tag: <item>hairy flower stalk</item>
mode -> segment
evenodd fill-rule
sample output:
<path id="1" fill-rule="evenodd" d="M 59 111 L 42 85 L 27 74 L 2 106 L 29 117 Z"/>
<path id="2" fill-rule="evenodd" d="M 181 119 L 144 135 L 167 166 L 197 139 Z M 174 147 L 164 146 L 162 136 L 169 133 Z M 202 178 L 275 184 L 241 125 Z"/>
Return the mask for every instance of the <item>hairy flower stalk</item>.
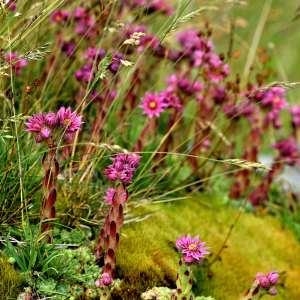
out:
<path id="1" fill-rule="evenodd" d="M 105 220 L 103 227 L 100 231 L 98 241 L 96 248 L 96 258 L 99 259 L 104 255 L 104 265 L 101 275 L 95 284 L 99 287 L 105 287 L 111 285 L 116 275 L 115 273 L 116 265 L 116 253 L 118 246 L 120 237 L 120 233 L 124 220 L 124 210 L 128 197 L 127 185 L 131 183 L 134 174 L 139 164 L 140 158 L 137 154 L 126 154 L 122 153 L 113 158 L 113 163 L 105 169 L 105 175 L 110 181 L 117 182 L 115 188 L 110 188 L 107 190 L 105 199 L 107 203 L 111 204 L 111 206 Z"/>
<path id="2" fill-rule="evenodd" d="M 82 123 L 80 115 L 79 116 L 69 108 L 61 107 L 57 112 L 39 113 L 32 116 L 29 119 L 26 123 L 26 130 L 31 133 L 35 134 L 35 139 L 38 144 L 44 142 L 48 148 L 48 152 L 45 153 L 42 162 L 44 171 L 43 186 L 44 193 L 43 198 L 43 202 L 41 210 L 41 220 L 42 224 L 41 228 L 42 232 L 46 232 L 49 242 L 51 238 L 50 230 L 52 226 L 48 222 L 49 220 L 54 219 L 56 215 L 55 208 L 55 204 L 57 196 L 57 177 L 59 173 L 59 164 L 57 158 L 57 141 L 61 140 L 69 142 L 73 139 L 76 132 L 80 129 Z"/>
<path id="3" fill-rule="evenodd" d="M 235 176 L 235 180 L 232 186 L 231 187 L 230 192 L 229 194 L 231 198 L 236 199 L 242 197 L 249 187 L 250 183 L 250 180 L 251 170 L 247 169 L 243 169 L 239 171 L 238 171 Z M 251 130 L 248 140 L 248 142 L 246 145 L 246 149 L 243 157 L 246 161 L 253 162 L 257 162 L 258 157 L 258 153 L 261 142 L 262 134 L 262 132 L 260 128 L 256 127 Z"/>
<path id="4" fill-rule="evenodd" d="M 193 299 L 192 286 L 193 282 L 192 277 L 191 265 L 201 263 L 203 260 L 209 253 L 204 241 L 203 243 L 198 237 L 184 236 L 177 239 L 176 244 L 176 248 L 181 252 L 182 256 L 179 261 L 179 266 L 176 281 L 176 293 L 171 297 L 175 300 Z"/>
<path id="5" fill-rule="evenodd" d="M 275 159 L 270 170 L 267 174 L 263 179 L 261 183 L 255 190 L 251 192 L 249 196 L 249 200 L 252 204 L 256 206 L 265 202 L 268 198 L 268 193 L 271 186 L 274 180 L 282 171 L 285 164 L 294 165 L 299 163 L 299 152 L 298 147 L 296 141 L 292 138 L 287 138 L 289 139 L 282 140 L 276 143 L 273 147 L 278 150 L 279 154 Z"/>
<path id="6" fill-rule="evenodd" d="M 59 164 L 56 158 L 56 145 L 48 143 L 49 151 L 43 155 L 42 164 L 44 169 L 43 188 L 44 192 L 43 201 L 41 212 L 41 218 L 42 226 L 41 228 L 42 232 L 49 232 L 51 228 L 51 224 L 47 222 L 47 221 L 55 218 L 56 214 L 55 208 L 55 204 L 57 196 L 57 191 L 56 187 L 57 177 L 59 173 Z M 50 240 L 50 235 L 48 237 Z"/>

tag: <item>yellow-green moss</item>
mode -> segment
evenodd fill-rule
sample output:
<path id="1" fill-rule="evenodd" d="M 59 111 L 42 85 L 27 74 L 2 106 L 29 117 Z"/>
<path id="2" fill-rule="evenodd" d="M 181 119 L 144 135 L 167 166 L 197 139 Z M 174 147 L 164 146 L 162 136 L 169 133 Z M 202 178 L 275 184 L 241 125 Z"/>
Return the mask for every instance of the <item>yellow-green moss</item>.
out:
<path id="1" fill-rule="evenodd" d="M 3 300 L 16 299 L 16 296 L 18 292 L 18 288 L 20 284 L 20 278 L 18 274 L 14 269 L 8 262 L 6 257 L 2 256 L 0 252 L 0 299 Z"/>
<path id="2" fill-rule="evenodd" d="M 126 295 L 122 294 L 122 299 L 139 299 L 138 294 L 144 289 L 155 285 L 172 284 L 175 280 L 178 256 L 174 248 L 174 242 L 178 236 L 187 233 L 199 236 L 207 242 L 212 252 L 216 252 L 222 244 L 229 227 L 237 213 L 236 209 L 225 206 L 218 206 L 211 203 L 210 199 L 201 199 L 202 203 L 199 199 L 191 199 L 169 204 L 151 206 L 151 211 L 155 210 L 153 216 L 143 222 L 125 226 L 122 234 L 120 247 L 117 259 L 119 267 L 125 279 L 123 286 L 122 293 L 126 290 Z M 223 252 L 221 261 L 216 263 L 212 266 L 213 275 L 211 279 L 196 283 L 201 286 L 204 294 L 213 296 L 218 300 L 236 300 L 240 295 L 251 283 L 257 271 L 266 272 L 272 270 L 287 271 L 286 287 L 283 295 L 278 295 L 276 299 L 300 299 L 300 246 L 291 233 L 283 229 L 277 220 L 269 216 L 256 216 L 252 214 L 244 213 L 234 230 L 227 244 L 228 248 Z M 203 204 L 203 200 L 210 205 Z"/>

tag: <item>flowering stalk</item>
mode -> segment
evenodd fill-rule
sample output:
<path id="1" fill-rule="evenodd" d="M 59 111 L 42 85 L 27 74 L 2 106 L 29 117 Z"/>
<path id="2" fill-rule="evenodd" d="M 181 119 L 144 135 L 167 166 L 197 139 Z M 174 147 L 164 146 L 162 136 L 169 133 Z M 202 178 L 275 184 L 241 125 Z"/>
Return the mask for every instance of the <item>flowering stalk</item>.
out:
<path id="1" fill-rule="evenodd" d="M 104 226 L 100 231 L 99 238 L 96 250 L 96 257 L 99 259 L 105 250 L 104 263 L 103 274 L 101 278 L 103 285 L 110 285 L 111 279 L 115 277 L 116 257 L 116 251 L 119 243 L 120 233 L 121 228 L 123 224 L 124 218 L 124 209 L 125 203 L 128 198 L 128 193 L 125 186 L 121 183 L 113 192 L 114 193 L 111 206 L 108 214 L 105 219 Z M 108 276 L 106 281 L 105 276 Z"/>
<path id="2" fill-rule="evenodd" d="M 47 232 L 51 229 L 51 225 L 45 221 L 55 218 L 55 205 L 57 194 L 56 182 L 59 171 L 59 165 L 56 156 L 56 151 L 57 147 L 55 141 L 62 140 L 69 142 L 73 139 L 76 132 L 80 129 L 82 122 L 80 116 L 79 116 L 69 108 L 61 107 L 57 112 L 39 113 L 32 116 L 29 119 L 26 123 L 26 130 L 31 133 L 35 134 L 35 140 L 38 144 L 44 142 L 48 147 L 48 151 L 43 158 L 42 163 L 44 171 L 43 186 L 44 191 L 43 202 L 41 212 L 42 232 Z M 48 232 L 48 241 L 52 240 Z M 63 132 L 61 137 L 61 131 Z"/>
<path id="3" fill-rule="evenodd" d="M 140 158 L 138 155 L 121 153 L 116 155 L 112 164 L 105 169 L 105 174 L 110 181 L 118 181 L 116 188 L 109 188 L 106 193 L 106 202 L 111 205 L 110 209 L 105 219 L 103 227 L 100 231 L 98 241 L 96 248 L 96 258 L 99 260 L 104 253 L 104 265 L 101 276 L 97 280 L 95 283 L 97 287 L 101 287 L 103 288 L 111 285 L 115 276 L 116 262 L 116 253 L 118 246 L 120 237 L 120 233 L 124 220 L 124 210 L 128 197 L 127 185 L 131 182 L 134 174 L 139 164 Z"/>
<path id="4" fill-rule="evenodd" d="M 239 171 L 238 171 L 235 176 L 235 180 L 232 186 L 231 187 L 230 192 L 229 194 L 231 198 L 236 199 L 240 198 L 247 190 L 249 186 L 250 182 L 250 178 L 251 171 L 248 169 L 243 169 Z M 260 128 L 253 128 L 250 133 L 248 141 L 246 145 L 246 149 L 243 157 L 246 161 L 253 162 L 257 162 L 257 158 L 262 135 Z"/>
<path id="5" fill-rule="evenodd" d="M 278 176 L 282 170 L 285 164 L 294 165 L 299 162 L 299 154 L 298 147 L 296 141 L 292 138 L 287 139 L 277 142 L 273 147 L 279 151 L 279 155 L 274 161 L 270 170 L 264 178 L 262 182 L 255 190 L 250 193 L 249 197 L 249 201 L 254 205 L 258 205 L 262 203 L 268 199 L 268 194 L 270 187 L 274 180 L 276 176 Z"/>
<path id="6" fill-rule="evenodd" d="M 150 134 L 154 135 L 155 130 L 156 126 L 156 120 L 165 109 L 167 105 L 164 98 L 161 94 L 157 93 L 153 93 L 147 92 L 142 99 L 140 106 L 140 107 L 143 111 L 144 114 L 148 117 L 148 121 L 141 132 L 139 137 L 134 148 L 135 152 L 140 152 L 143 148 L 148 135 Z"/>
<path id="7" fill-rule="evenodd" d="M 270 170 L 256 189 L 250 193 L 249 198 L 250 202 L 255 206 L 261 204 L 267 200 L 268 198 L 268 193 L 271 186 L 276 176 L 280 174 L 283 168 L 283 163 L 275 161 L 272 165 L 272 166 Z"/>
<path id="8" fill-rule="evenodd" d="M 193 282 L 192 277 L 191 265 L 201 263 L 206 255 L 210 254 L 209 253 L 205 244 L 205 242 L 203 242 L 197 237 L 184 236 L 177 239 L 176 244 L 177 249 L 181 252 L 182 256 L 179 261 L 179 265 L 176 282 L 176 292 L 172 299 L 180 300 L 189 299 L 193 299 L 192 286 Z"/>
<path id="9" fill-rule="evenodd" d="M 192 295 L 192 283 L 193 285 L 192 276 L 192 272 L 190 266 L 184 263 L 185 262 L 181 259 L 180 258 L 179 265 L 176 281 L 176 295 L 173 299 L 191 299 Z"/>

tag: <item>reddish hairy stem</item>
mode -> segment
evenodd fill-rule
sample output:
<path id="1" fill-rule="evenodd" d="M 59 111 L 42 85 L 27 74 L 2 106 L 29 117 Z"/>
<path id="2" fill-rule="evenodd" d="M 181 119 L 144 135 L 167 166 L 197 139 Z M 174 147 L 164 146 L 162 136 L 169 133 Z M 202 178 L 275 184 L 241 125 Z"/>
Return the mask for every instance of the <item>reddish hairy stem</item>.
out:
<path id="1" fill-rule="evenodd" d="M 108 273 L 113 278 L 115 277 L 116 259 L 116 253 L 119 242 L 120 236 L 120 231 L 124 221 L 124 210 L 125 204 L 128 198 L 128 193 L 124 184 L 120 184 L 117 188 L 114 196 L 112 205 L 105 220 L 103 227 L 100 232 L 96 249 L 96 256 L 98 260 L 104 253 L 104 264 L 103 273 Z"/>
<path id="2" fill-rule="evenodd" d="M 263 179 L 262 183 L 258 186 L 256 187 L 254 191 L 251 192 L 248 198 L 253 205 L 258 205 L 267 200 L 268 198 L 268 192 L 273 181 L 276 176 L 282 171 L 283 167 L 283 163 L 281 161 L 280 163 L 280 158 L 276 158 L 272 166 L 270 171 L 268 173 Z"/>
<path id="3" fill-rule="evenodd" d="M 250 133 L 248 140 L 246 144 L 246 149 L 243 158 L 247 161 L 253 162 L 257 162 L 257 158 L 260 144 L 261 144 L 262 131 L 258 128 L 253 128 Z M 235 181 L 232 186 L 230 192 L 230 197 L 235 199 L 239 198 L 245 193 L 249 186 L 250 182 L 250 178 L 249 178 L 251 173 L 250 170 L 246 169 L 241 169 L 243 170 L 238 171 L 235 176 Z"/>
<path id="4" fill-rule="evenodd" d="M 145 143 L 145 142 L 147 139 L 148 135 L 154 134 L 156 126 L 156 122 L 155 118 L 150 118 L 141 132 L 137 142 L 136 141 L 136 145 L 134 147 L 134 152 L 141 152 L 144 147 Z"/>
<path id="5" fill-rule="evenodd" d="M 49 152 L 45 153 L 43 158 L 42 163 L 44 169 L 44 173 L 43 186 L 44 192 L 43 203 L 41 211 L 41 218 L 42 226 L 41 228 L 42 232 L 48 232 L 52 226 L 45 221 L 55 218 L 56 213 L 55 210 L 55 204 L 57 196 L 56 184 L 59 171 L 59 166 L 58 162 L 56 158 L 56 151 L 54 145 L 49 145 Z M 48 240 L 51 240 L 50 234 L 48 233 Z"/>

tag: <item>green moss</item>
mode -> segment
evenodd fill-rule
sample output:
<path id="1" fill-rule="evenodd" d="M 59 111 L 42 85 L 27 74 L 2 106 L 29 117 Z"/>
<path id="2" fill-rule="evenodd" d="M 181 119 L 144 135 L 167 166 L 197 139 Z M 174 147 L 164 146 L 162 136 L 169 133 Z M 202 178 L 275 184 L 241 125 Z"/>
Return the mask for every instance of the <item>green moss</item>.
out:
<path id="1" fill-rule="evenodd" d="M 21 280 L 18 274 L 14 269 L 8 262 L 6 257 L 2 256 L 0 252 L 0 299 L 3 300 L 16 299 L 16 294 L 17 296 L 19 285 L 20 287 Z"/>
<path id="2" fill-rule="evenodd" d="M 160 285 L 174 286 L 178 256 L 174 248 L 174 242 L 178 236 L 188 233 L 194 235 L 200 235 L 208 244 L 212 253 L 216 252 L 222 244 L 229 227 L 237 213 L 236 209 L 222 205 L 218 205 L 216 200 L 202 199 L 191 199 L 169 204 L 152 206 L 150 210 L 155 214 L 144 222 L 127 225 L 123 230 L 117 259 L 119 267 L 125 280 L 122 289 L 122 299 L 139 299 L 139 294 L 149 288 Z M 214 264 L 211 269 L 213 276 L 208 279 L 195 270 L 198 278 L 197 283 L 197 290 L 204 294 L 213 296 L 217 299 L 228 300 L 237 299 L 245 289 L 247 289 L 258 271 L 264 272 L 272 270 L 287 271 L 286 286 L 282 295 L 278 295 L 276 299 L 300 299 L 300 288 L 299 284 L 300 276 L 300 246 L 290 232 L 283 230 L 278 221 L 270 216 L 256 216 L 252 214 L 244 213 L 232 234 L 222 255 L 222 260 Z"/>

